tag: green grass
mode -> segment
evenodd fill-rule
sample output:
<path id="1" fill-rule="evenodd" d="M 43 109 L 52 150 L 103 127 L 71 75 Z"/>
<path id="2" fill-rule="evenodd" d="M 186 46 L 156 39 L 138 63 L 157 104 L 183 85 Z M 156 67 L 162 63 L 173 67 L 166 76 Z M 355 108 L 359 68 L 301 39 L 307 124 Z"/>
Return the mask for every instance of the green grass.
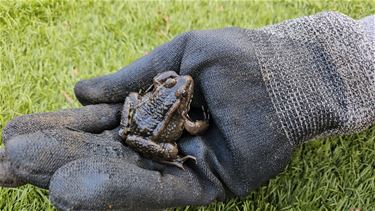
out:
<path id="1" fill-rule="evenodd" d="M 186 31 L 197 29 L 219 28 L 229 26 L 239 26 L 249 28 L 259 27 L 288 19 L 311 14 L 325 10 L 336 10 L 355 18 L 375 13 L 375 1 L 361 1 L 327 1 L 239 2 L 233 3 L 227 2 L 201 3 L 187 2 L 183 3 L 171 2 L 124 2 L 120 1 L 104 2 L 99 1 L 65 2 L 42 1 L 34 2 L 0 2 L 0 128 L 4 127 L 7 121 L 19 115 L 37 112 L 49 111 L 80 106 L 73 94 L 73 86 L 80 78 L 88 78 L 112 72 L 133 61 L 159 45 Z M 290 164 L 283 173 L 243 199 L 236 199 L 221 203 L 215 203 L 206 207 L 180 208 L 184 210 L 230 210 L 315 210 L 319 209 L 348 210 L 352 207 L 359 207 L 363 210 L 375 209 L 375 127 L 358 134 L 324 140 L 313 141 L 303 145 L 296 150 Z M 48 192 L 28 185 L 23 187 L 10 189 L 0 188 L 0 210 L 50 210 L 54 209 L 48 200 Z"/>

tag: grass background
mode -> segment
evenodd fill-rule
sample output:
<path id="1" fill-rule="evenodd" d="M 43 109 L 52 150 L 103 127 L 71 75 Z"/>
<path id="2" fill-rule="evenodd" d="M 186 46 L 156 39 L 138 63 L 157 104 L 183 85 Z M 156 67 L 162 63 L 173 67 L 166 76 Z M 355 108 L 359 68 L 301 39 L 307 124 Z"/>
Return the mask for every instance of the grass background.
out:
<path id="1" fill-rule="evenodd" d="M 355 18 L 359 18 L 375 13 L 375 1 L 295 1 L 217 2 L 141 2 L 103 1 L 60 2 L 52 1 L 0 2 L 0 128 L 4 127 L 7 121 L 19 115 L 37 112 L 52 111 L 64 108 L 80 107 L 73 94 L 73 86 L 79 79 L 97 76 L 114 71 L 142 56 L 157 46 L 171 39 L 182 32 L 197 29 L 219 28 L 229 26 L 239 26 L 247 28 L 259 27 L 288 19 L 311 14 L 325 10 L 335 10 Z M 301 210 L 315 210 L 319 209 L 338 210 L 348 210 L 352 207 L 358 207 L 367 210 L 375 210 L 375 126 L 359 134 L 331 139 L 313 141 L 301 146 L 295 151 L 291 163 L 283 173 L 243 199 L 235 199 L 222 203 L 217 203 L 204 207 L 186 207 L 182 210 Z M 0 188 L 0 210 L 54 210 L 48 199 L 48 192 L 28 185 L 23 187 L 8 189 Z"/>

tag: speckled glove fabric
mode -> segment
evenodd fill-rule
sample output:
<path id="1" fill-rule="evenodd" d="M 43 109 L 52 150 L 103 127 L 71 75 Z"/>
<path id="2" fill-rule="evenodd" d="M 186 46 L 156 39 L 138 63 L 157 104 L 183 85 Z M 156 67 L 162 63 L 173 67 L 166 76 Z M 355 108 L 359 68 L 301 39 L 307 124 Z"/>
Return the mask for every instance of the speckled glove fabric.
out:
<path id="1" fill-rule="evenodd" d="M 293 149 L 299 144 L 312 138 L 330 135 L 351 133 L 364 129 L 375 121 L 374 15 L 358 21 L 337 13 L 325 12 L 288 21 L 256 30 L 233 28 L 188 32 L 157 48 L 148 55 L 113 74 L 79 82 L 75 88 L 76 96 L 85 107 L 71 110 L 22 116 L 10 121 L 3 132 L 4 149 L 0 149 L 0 182 L 2 186 L 14 186 L 30 183 L 50 190 L 50 198 L 55 206 L 64 210 L 101 210 L 105 209 L 126 210 L 160 209 L 170 207 L 207 204 L 216 200 L 224 200 L 234 196 L 244 196 L 283 170 L 290 159 Z M 202 136 L 192 136 L 185 134 L 178 143 L 181 153 L 195 156 L 198 162 L 186 161 L 184 170 L 145 159 L 123 144 L 118 134 L 118 129 L 122 104 L 128 93 L 148 87 L 156 73 L 172 70 L 182 75 L 189 74 L 195 79 L 195 92 L 190 116 L 201 116 L 200 105 L 204 105 L 210 110 L 211 118 L 209 130 Z"/>

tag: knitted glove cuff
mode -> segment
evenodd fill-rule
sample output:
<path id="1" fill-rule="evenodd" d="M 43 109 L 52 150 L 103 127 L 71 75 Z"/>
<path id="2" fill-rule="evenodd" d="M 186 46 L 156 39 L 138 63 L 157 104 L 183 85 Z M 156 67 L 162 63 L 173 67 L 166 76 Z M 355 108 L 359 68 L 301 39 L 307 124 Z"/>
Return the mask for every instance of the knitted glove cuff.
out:
<path id="1" fill-rule="evenodd" d="M 359 22 L 341 14 L 333 12 L 323 12 L 318 14 L 287 21 L 280 24 L 267 27 L 252 32 L 250 38 L 254 44 L 256 55 L 260 65 L 263 78 L 275 109 L 287 137 L 294 145 L 316 137 L 357 132 L 371 125 L 375 119 L 374 77 L 375 69 L 374 63 L 375 59 L 374 46 L 364 32 Z"/>

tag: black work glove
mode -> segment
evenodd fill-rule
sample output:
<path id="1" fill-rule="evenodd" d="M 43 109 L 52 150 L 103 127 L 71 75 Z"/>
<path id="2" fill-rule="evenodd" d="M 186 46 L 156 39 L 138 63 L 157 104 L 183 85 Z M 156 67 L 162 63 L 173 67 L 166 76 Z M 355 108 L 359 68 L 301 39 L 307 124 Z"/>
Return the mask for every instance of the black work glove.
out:
<path id="1" fill-rule="evenodd" d="M 144 57 L 114 74 L 79 82 L 75 88 L 76 96 L 85 107 L 78 109 L 23 116 L 12 120 L 3 131 L 4 149 L 0 150 L 0 168 L 7 173 L 0 176 L 3 185 L 14 186 L 27 182 L 50 190 L 50 198 L 55 206 L 62 209 L 154 209 L 190 205 L 207 204 L 215 200 L 224 200 L 233 196 L 244 196 L 252 190 L 279 173 L 289 161 L 291 153 L 298 144 L 318 136 L 349 133 L 359 130 L 371 124 L 375 117 L 374 87 L 373 44 L 358 22 L 336 13 L 321 13 L 314 16 L 306 17 L 257 30 L 247 30 L 239 28 L 188 32 L 163 45 Z M 201 116 L 200 106 L 205 105 L 209 110 L 212 118 L 209 129 L 203 136 L 184 135 L 178 142 L 181 154 L 192 155 L 197 158 L 197 163 L 189 161 L 184 164 L 185 170 L 161 164 L 144 158 L 122 144 L 118 131 L 122 103 L 129 92 L 147 88 L 156 74 L 171 70 L 183 75 L 190 74 L 196 82 L 191 116 Z"/>

